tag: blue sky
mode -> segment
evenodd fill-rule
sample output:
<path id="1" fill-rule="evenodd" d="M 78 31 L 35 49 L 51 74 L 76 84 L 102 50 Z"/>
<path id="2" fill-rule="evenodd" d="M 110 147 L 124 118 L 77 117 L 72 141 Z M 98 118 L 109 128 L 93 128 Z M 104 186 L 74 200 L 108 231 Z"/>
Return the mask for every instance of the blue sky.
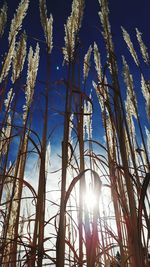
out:
<path id="1" fill-rule="evenodd" d="M 133 0 L 119 1 L 121 0 L 109 0 L 110 16 L 110 20 L 112 27 L 113 39 L 115 44 L 115 48 L 120 74 L 120 80 L 121 86 L 124 91 L 122 79 L 121 55 L 124 54 L 130 66 L 131 73 L 132 73 L 135 80 L 135 86 L 139 101 L 139 108 L 142 113 L 143 111 L 144 104 L 139 85 L 139 74 L 126 46 L 121 33 L 121 24 L 130 34 L 136 49 L 139 49 L 135 36 L 135 26 L 143 33 L 143 39 L 150 50 L 149 20 L 150 1 L 148 0 L 139 1 Z M 50 132 L 58 123 L 60 127 L 63 122 L 63 116 L 58 115 L 59 111 L 64 111 L 64 93 L 60 96 L 63 91 L 65 90 L 63 86 L 57 86 L 55 82 L 66 77 L 66 68 L 62 66 L 63 58 L 61 49 L 64 45 L 64 24 L 70 14 L 72 1 L 70 0 L 54 0 L 56 1 L 47 0 L 47 4 L 48 14 L 52 13 L 54 20 L 54 46 L 51 58 L 51 75 L 52 89 L 50 95 Z M 81 58 L 83 58 L 90 44 L 96 41 L 101 52 L 102 62 L 104 65 L 106 58 L 106 54 L 104 50 L 104 44 L 102 36 L 100 32 L 101 28 L 98 12 L 100 11 L 98 0 L 86 0 L 85 12 L 80 37 L 82 46 L 81 49 Z M 44 36 L 39 17 L 38 0 L 31 0 L 28 13 L 24 21 L 22 30 L 25 29 L 28 37 L 28 49 L 31 44 L 35 49 L 36 42 L 33 37 L 44 40 Z M 45 80 L 45 50 L 44 45 L 40 42 L 41 53 L 40 60 L 40 64 L 35 93 L 36 104 L 34 105 L 35 111 L 35 117 L 34 126 L 36 131 L 41 131 L 41 125 L 38 119 L 38 113 L 39 107 L 42 108 L 42 97 L 38 95 L 39 91 L 43 90 L 43 86 L 40 82 Z M 6 39 L 2 41 L 1 49 L 4 50 L 7 46 L 7 34 L 10 26 L 10 22 L 13 17 L 14 12 L 20 1 L 18 0 L 7 0 L 8 6 L 8 21 L 4 38 Z M 95 104 L 95 113 L 96 115 L 93 120 L 93 128 L 98 128 L 97 126 L 100 122 L 100 110 L 95 94 L 93 97 Z M 96 76 L 94 68 L 94 65 L 92 65 L 87 85 L 89 93 L 92 87 L 92 80 L 95 80 Z M 55 133 L 58 138 L 60 133 L 57 127 Z M 97 135 L 102 134 L 100 128 L 96 131 Z M 149 78 L 149 71 L 145 70 L 145 66 L 143 66 L 146 73 Z M 57 142 L 53 139 L 54 144 Z M 19 102 L 23 102 L 21 98 Z M 22 78 L 24 82 L 24 77 L 22 77 Z M 147 123 L 144 117 L 144 121 Z"/>

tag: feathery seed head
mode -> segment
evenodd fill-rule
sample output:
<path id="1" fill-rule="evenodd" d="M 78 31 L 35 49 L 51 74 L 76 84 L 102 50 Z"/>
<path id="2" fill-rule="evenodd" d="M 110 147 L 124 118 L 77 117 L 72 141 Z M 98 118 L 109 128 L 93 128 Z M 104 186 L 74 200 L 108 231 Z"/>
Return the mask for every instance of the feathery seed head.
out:
<path id="1" fill-rule="evenodd" d="M 23 107 L 24 112 L 23 116 L 24 122 L 27 116 L 28 109 L 29 109 L 31 104 L 34 92 L 34 90 L 37 74 L 39 62 L 39 52 L 40 50 L 38 42 L 36 46 L 35 54 L 34 55 L 32 47 L 30 47 L 28 57 L 28 66 L 27 79 L 25 95 L 26 103 Z"/>
<path id="2" fill-rule="evenodd" d="M 4 32 L 4 30 L 7 20 L 7 8 L 8 10 L 7 4 L 5 1 L 4 4 L 0 11 L 0 36 L 1 38 Z"/>
<path id="3" fill-rule="evenodd" d="M 128 103 L 126 100 L 126 117 L 127 121 L 130 134 L 130 138 L 132 143 L 132 146 L 135 150 L 136 146 L 136 134 L 134 122 L 132 115 L 132 110 L 131 110 L 132 108 L 130 106 L 130 100 Z"/>
<path id="4" fill-rule="evenodd" d="M 90 60 L 92 51 L 92 47 L 91 44 L 84 58 L 84 63 L 83 70 L 84 82 L 87 78 L 89 73 L 90 67 Z"/>
<path id="5" fill-rule="evenodd" d="M 53 17 L 51 14 L 49 20 L 47 17 L 47 21 L 46 34 L 45 38 L 46 38 L 48 50 L 48 53 L 51 53 L 53 46 Z"/>
<path id="6" fill-rule="evenodd" d="M 147 117 L 150 122 L 150 81 L 145 81 L 144 77 L 143 76 L 142 74 L 141 77 L 141 84 L 142 92 L 146 102 L 146 107 Z"/>
<path id="7" fill-rule="evenodd" d="M 15 93 L 13 93 L 13 89 L 11 88 L 8 93 L 7 96 L 7 97 L 4 102 L 5 106 L 5 110 L 8 112 L 10 112 L 11 108 L 11 104 L 15 95 Z"/>
<path id="8" fill-rule="evenodd" d="M 9 39 L 8 37 L 9 43 L 11 43 L 11 41 L 15 38 L 17 34 L 20 30 L 21 29 L 23 20 L 26 15 L 29 4 L 29 0 L 22 0 L 19 5 L 16 11 L 16 14 L 15 14 L 13 19 L 12 19 L 9 35 Z"/>
<path id="9" fill-rule="evenodd" d="M 133 102 L 130 97 L 129 93 L 127 93 L 127 97 L 125 103 L 126 111 L 127 113 L 130 117 L 135 116 L 133 117 L 137 118 L 137 113 L 136 115 L 135 108 Z"/>
<path id="10" fill-rule="evenodd" d="M 12 64 L 13 69 L 12 70 L 12 82 L 15 83 L 15 81 L 19 78 L 21 73 L 23 69 L 24 64 L 26 55 L 26 35 L 24 32 L 21 36 L 20 40 L 17 44 L 16 51 L 14 53 Z"/>
<path id="11" fill-rule="evenodd" d="M 86 0 L 74 0 L 72 4 L 72 13 L 71 15 L 75 17 L 75 31 L 79 32 L 78 31 L 80 30 L 82 22 L 84 9 L 85 1 Z"/>
<path id="12" fill-rule="evenodd" d="M 75 27 L 75 20 L 73 16 L 70 16 L 68 19 L 66 24 L 64 25 L 65 29 L 65 47 L 63 47 L 64 61 L 68 64 L 69 62 L 73 61 L 74 57 L 75 45 L 75 34 L 76 36 Z"/>
<path id="13" fill-rule="evenodd" d="M 10 69 L 13 56 L 14 56 L 15 46 L 15 39 L 14 37 L 10 45 L 8 53 L 7 53 L 2 66 L 2 70 L 0 76 L 0 83 L 6 78 Z"/>
<path id="14" fill-rule="evenodd" d="M 95 68 L 97 72 L 98 80 L 101 81 L 102 81 L 102 75 L 103 77 L 102 72 L 101 60 L 100 55 L 97 44 L 94 42 L 94 56 Z"/>
<path id="15" fill-rule="evenodd" d="M 5 155 L 7 153 L 7 149 L 9 141 L 8 139 L 10 138 L 11 130 L 11 118 L 9 114 L 7 121 L 7 126 L 5 128 L 3 127 L 1 132 L 0 135 L 0 156 L 1 154 Z"/>
<path id="16" fill-rule="evenodd" d="M 46 1 L 44 0 L 39 0 L 39 5 L 40 13 L 41 23 L 43 28 L 46 41 L 48 52 L 50 54 L 52 50 L 53 46 L 53 17 L 51 14 L 49 18 L 48 19 L 47 14 Z"/>
<path id="17" fill-rule="evenodd" d="M 65 43 L 65 47 L 62 49 L 64 57 L 64 61 L 68 64 L 68 63 L 73 61 L 74 59 L 74 55 L 76 43 L 77 41 L 78 33 L 80 29 L 83 15 L 84 5 L 84 1 L 82 0 L 73 0 L 72 6 L 72 10 L 71 14 L 66 23 L 64 26 L 65 30 L 65 39 L 64 37 Z"/>
<path id="18" fill-rule="evenodd" d="M 147 48 L 144 43 L 141 36 L 142 36 L 142 33 L 139 32 L 137 28 L 136 29 L 136 34 L 138 42 L 140 47 L 141 53 L 145 63 L 148 65 L 149 65 L 150 61 L 149 60 L 149 56 L 147 50 Z"/>
<path id="19" fill-rule="evenodd" d="M 39 0 L 39 7 L 40 13 L 41 23 L 44 30 L 46 26 L 47 15 L 47 12 L 46 1 L 44 0 Z"/>
<path id="20" fill-rule="evenodd" d="M 126 30 L 122 27 L 121 27 L 123 35 L 123 37 L 126 43 L 131 55 L 133 58 L 136 65 L 139 66 L 139 60 L 136 52 L 133 46 L 130 36 Z"/>
<path id="21" fill-rule="evenodd" d="M 136 110 L 137 108 L 137 102 L 136 95 L 134 90 L 133 79 L 132 75 L 130 74 L 128 65 L 124 57 L 122 57 L 123 65 L 123 73 L 124 81 L 126 85 L 127 89 L 127 100 L 130 111 L 135 118 L 137 118 Z"/>
<path id="22" fill-rule="evenodd" d="M 100 5 L 101 11 L 100 10 L 99 15 L 103 29 L 103 32 L 102 33 L 106 44 L 107 52 L 111 53 L 109 52 L 111 51 L 112 53 L 114 49 L 113 47 L 112 36 L 111 32 L 111 28 L 109 20 L 109 14 L 108 1 L 106 0 L 98 0 Z"/>

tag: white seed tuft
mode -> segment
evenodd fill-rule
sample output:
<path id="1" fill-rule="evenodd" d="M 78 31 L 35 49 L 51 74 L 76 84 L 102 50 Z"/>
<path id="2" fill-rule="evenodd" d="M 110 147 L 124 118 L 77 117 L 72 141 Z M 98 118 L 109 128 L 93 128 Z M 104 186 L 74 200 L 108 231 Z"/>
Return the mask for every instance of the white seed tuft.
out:
<path id="1" fill-rule="evenodd" d="M 136 52 L 133 46 L 130 36 L 126 30 L 122 27 L 121 27 L 123 35 L 123 37 L 126 43 L 132 57 L 133 57 L 134 61 L 135 62 L 138 67 L 139 65 L 139 60 Z"/>
<path id="2" fill-rule="evenodd" d="M 8 112 L 10 112 L 11 108 L 11 104 L 15 95 L 15 93 L 13 93 L 13 89 L 11 88 L 8 93 L 7 96 L 8 97 L 4 100 L 5 110 Z"/>
<path id="3" fill-rule="evenodd" d="M 23 69 L 24 64 L 27 51 L 26 53 L 26 35 L 24 32 L 21 36 L 20 40 L 17 45 L 16 49 L 13 56 L 12 67 L 13 67 L 12 72 L 12 82 L 15 83 L 18 78 L 19 78 L 21 73 Z"/>
<path id="4" fill-rule="evenodd" d="M 72 6 L 72 10 L 71 14 L 66 23 L 64 26 L 65 30 L 65 39 L 64 37 L 65 43 L 65 47 L 62 48 L 64 57 L 64 61 L 68 64 L 68 63 L 73 61 L 74 59 L 75 48 L 77 40 L 78 33 L 80 29 L 83 16 L 84 4 L 84 0 L 73 0 Z"/>
<path id="5" fill-rule="evenodd" d="M 8 6 L 7 8 L 7 4 L 6 1 L 0 11 L 0 36 L 1 38 L 4 32 L 4 30 L 7 20 L 7 12 Z"/>
<path id="6" fill-rule="evenodd" d="M 40 49 L 38 44 L 37 42 L 35 54 L 34 55 L 32 47 L 30 47 L 28 57 L 28 64 L 27 81 L 25 93 L 25 96 L 26 102 L 24 106 L 23 107 L 24 112 L 23 117 L 24 122 L 27 117 L 28 109 L 30 108 L 34 92 L 34 90 L 37 74 L 39 62 L 39 53 Z"/>
<path id="7" fill-rule="evenodd" d="M 84 63 L 83 70 L 84 82 L 87 78 L 89 73 L 90 67 L 90 60 L 92 51 L 92 47 L 91 44 L 84 58 Z"/>
<path id="8" fill-rule="evenodd" d="M 15 38 L 17 34 L 20 30 L 21 29 L 23 20 L 27 13 L 27 11 L 29 4 L 29 0 L 22 0 L 19 5 L 16 11 L 16 14 L 15 14 L 13 19 L 12 19 L 9 35 L 9 39 L 8 37 L 9 43 L 11 43 L 14 38 Z"/>
<path id="9" fill-rule="evenodd" d="M 139 32 L 137 28 L 136 29 L 136 34 L 137 38 L 140 48 L 142 56 L 146 64 L 149 65 L 150 61 L 149 60 L 149 54 L 148 56 L 147 48 L 144 43 L 141 36 L 142 36 L 142 33 Z"/>
<path id="10" fill-rule="evenodd" d="M 51 14 L 49 18 L 48 19 L 47 14 L 46 1 L 44 0 L 39 0 L 39 5 L 40 13 L 41 23 L 43 28 L 46 41 L 47 46 L 47 50 L 49 54 L 51 53 L 53 46 L 53 17 Z"/>
<path id="11" fill-rule="evenodd" d="M 142 74 L 141 77 L 141 84 L 142 92 L 146 102 L 146 107 L 147 117 L 150 122 L 150 81 L 145 81 L 144 77 L 143 76 Z"/>
<path id="12" fill-rule="evenodd" d="M 101 83 L 102 81 L 102 76 L 103 78 L 102 71 L 101 60 L 100 55 L 97 44 L 94 42 L 94 56 L 95 68 L 97 72 L 98 79 Z"/>

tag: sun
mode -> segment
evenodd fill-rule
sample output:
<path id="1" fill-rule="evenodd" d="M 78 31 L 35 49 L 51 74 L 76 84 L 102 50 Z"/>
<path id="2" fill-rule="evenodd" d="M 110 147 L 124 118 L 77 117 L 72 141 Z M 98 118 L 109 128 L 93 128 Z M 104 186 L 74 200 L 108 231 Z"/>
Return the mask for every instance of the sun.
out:
<path id="1" fill-rule="evenodd" d="M 92 190 L 92 188 L 91 190 L 90 188 L 86 190 L 84 197 L 84 203 L 86 207 L 89 211 L 93 211 L 96 206 L 97 205 L 98 205 L 97 201 L 96 196 Z"/>

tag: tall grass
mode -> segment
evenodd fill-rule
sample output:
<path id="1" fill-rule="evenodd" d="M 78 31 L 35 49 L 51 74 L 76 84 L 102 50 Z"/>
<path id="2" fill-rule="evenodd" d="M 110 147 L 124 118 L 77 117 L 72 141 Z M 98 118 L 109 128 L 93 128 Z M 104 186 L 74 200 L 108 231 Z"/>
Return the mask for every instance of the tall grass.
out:
<path id="1" fill-rule="evenodd" d="M 45 39 L 41 41 L 38 36 L 31 39 L 24 30 L 23 21 L 27 13 L 29 0 L 22 0 L 19 5 L 12 20 L 9 34 L 6 26 L 7 16 L 7 6 L 5 2 L 0 11 L 0 30 L 1 44 L 8 42 L 8 48 L 0 67 L 0 113 L 0 208 L 0 266 L 6 267 L 25 266 L 81 266 L 92 267 L 96 266 L 115 267 L 145 267 L 150 265 L 150 207 L 149 192 L 150 170 L 150 132 L 141 118 L 139 107 L 139 100 L 136 94 L 133 76 L 124 55 L 122 59 L 122 68 L 118 67 L 109 18 L 108 0 L 99 0 L 99 16 L 105 45 L 106 61 L 103 67 L 101 63 L 101 52 L 99 44 L 91 44 L 84 57 L 79 39 L 84 15 L 84 0 L 73 0 L 71 13 L 64 26 L 65 31 L 64 44 L 62 50 L 65 73 L 63 79 L 53 82 L 52 61 L 53 48 L 56 49 L 53 40 L 53 15 L 47 16 L 46 0 L 39 0 L 39 16 L 43 30 Z M 139 87 L 144 97 L 142 101 L 145 111 L 144 119 L 147 125 L 150 118 L 150 85 L 146 78 L 144 63 L 149 67 L 149 55 L 140 33 L 136 28 L 137 41 L 139 45 L 140 51 L 135 50 L 130 37 L 126 30 L 122 27 L 123 36 L 140 77 Z M 61 90 L 61 102 L 60 109 L 57 115 L 59 123 L 63 120 L 63 134 L 60 125 L 57 133 L 58 124 L 52 126 L 53 118 L 53 107 L 51 100 L 54 96 L 55 102 L 60 97 L 56 88 Z M 49 159 L 49 141 L 57 140 L 57 147 L 61 147 L 57 160 L 53 148 Z M 93 91 L 89 92 L 89 72 L 93 82 Z M 44 57 L 45 67 L 41 72 L 40 57 Z M 104 137 L 97 135 L 98 129 L 103 128 Z M 97 126 L 93 127 L 94 116 L 98 118 Z M 91 69 L 95 64 L 93 77 Z M 124 86 L 119 82 L 121 78 L 124 82 Z M 41 80 L 44 72 L 45 81 Z M 54 185 L 57 180 L 57 190 Z"/>

